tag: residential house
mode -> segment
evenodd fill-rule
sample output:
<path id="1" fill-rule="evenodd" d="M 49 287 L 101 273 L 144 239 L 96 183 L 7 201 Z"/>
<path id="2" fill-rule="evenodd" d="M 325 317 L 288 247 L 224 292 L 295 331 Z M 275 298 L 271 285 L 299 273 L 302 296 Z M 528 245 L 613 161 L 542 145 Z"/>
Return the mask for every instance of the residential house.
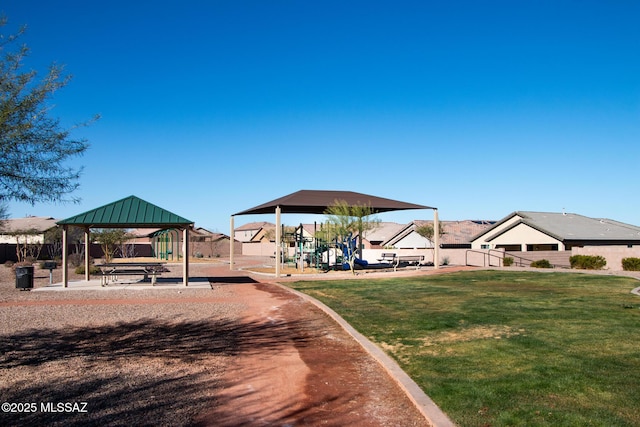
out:
<path id="1" fill-rule="evenodd" d="M 252 222 L 236 228 L 234 231 L 234 236 L 236 240 L 244 243 L 247 242 L 256 242 L 273 240 L 272 234 L 275 232 L 275 224 L 268 222 Z"/>
<path id="2" fill-rule="evenodd" d="M 607 261 L 607 268 L 613 270 L 621 270 L 621 260 L 626 257 L 640 257 L 640 227 L 608 219 L 587 217 L 573 213 L 561 213 L 516 211 L 499 221 L 491 227 L 472 238 L 472 249 L 480 251 L 502 251 L 515 260 L 517 266 L 520 260 L 523 265 L 528 265 L 531 261 L 546 259 L 556 266 L 566 267 L 570 265 L 569 259 L 573 255 L 583 254 L 604 256 Z"/>
<path id="3" fill-rule="evenodd" d="M 30 216 L 22 218 L 10 219 L 5 220 L 0 223 L 0 243 L 7 243 L 16 244 L 16 238 L 33 243 L 44 243 L 45 238 L 44 236 L 47 231 L 57 226 L 56 223 L 57 220 L 51 217 L 41 217 Z"/>
<path id="4" fill-rule="evenodd" d="M 560 213 L 516 211 L 499 221 L 491 227 L 474 236 L 472 240 L 472 249 L 503 249 L 507 251 L 561 251 L 570 250 L 574 247 L 595 246 L 627 246 L 640 245 L 640 227 L 608 219 L 592 218 L 572 213 Z"/>
<path id="5" fill-rule="evenodd" d="M 224 234 L 210 231 L 202 227 L 195 227 L 190 233 L 190 252 L 193 257 L 198 258 L 209 258 L 228 257 L 231 249 L 230 237 Z M 234 249 L 236 254 L 241 254 L 242 243 L 235 242 Z"/>
<path id="6" fill-rule="evenodd" d="M 471 240 L 473 236 L 485 230 L 495 223 L 495 221 L 477 220 L 462 220 L 458 221 L 440 221 L 443 231 L 443 235 L 439 237 L 439 244 L 442 249 L 460 249 L 471 248 Z M 416 220 L 404 226 L 392 235 L 388 236 L 387 240 L 383 242 L 383 246 L 402 249 L 434 248 L 434 242 L 420 235 L 417 231 L 418 228 L 427 225 L 433 226 L 433 220 Z"/>
<path id="7" fill-rule="evenodd" d="M 234 229 L 234 240 L 241 242 L 243 255 L 256 256 L 273 256 L 275 253 L 275 224 L 268 222 L 251 222 Z"/>
<path id="8" fill-rule="evenodd" d="M 385 244 L 391 237 L 396 235 L 402 231 L 406 226 L 406 225 L 393 222 L 380 222 L 374 229 L 363 232 L 363 247 L 367 249 L 383 249 Z"/>
<path id="9" fill-rule="evenodd" d="M 13 261 L 23 260 L 27 257 L 39 258 L 45 242 L 45 233 L 48 231 L 57 227 L 55 218 L 49 217 L 42 217 L 28 216 L 28 217 L 4 220 L 0 222 L 0 262 Z"/>

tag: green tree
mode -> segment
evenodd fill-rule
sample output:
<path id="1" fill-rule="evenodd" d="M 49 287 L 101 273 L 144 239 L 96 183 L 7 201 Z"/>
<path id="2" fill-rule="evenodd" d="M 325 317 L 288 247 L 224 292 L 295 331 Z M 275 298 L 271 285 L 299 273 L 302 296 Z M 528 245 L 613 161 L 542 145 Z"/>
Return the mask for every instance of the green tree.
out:
<path id="1" fill-rule="evenodd" d="M 4 230 L 5 222 L 9 216 L 8 206 L 4 203 L 0 203 L 0 231 Z"/>
<path id="2" fill-rule="evenodd" d="M 111 263 L 116 251 L 128 240 L 132 237 L 126 229 L 97 229 L 92 231 L 93 239 L 100 245 L 104 255 L 106 263 Z"/>
<path id="3" fill-rule="evenodd" d="M 426 224 L 421 226 L 416 227 L 416 232 L 421 236 L 427 239 L 432 242 L 434 241 L 434 228 L 433 224 Z M 445 233 L 442 222 L 439 222 L 438 225 L 439 230 L 438 237 L 441 238 Z"/>
<path id="4" fill-rule="evenodd" d="M 364 232 L 372 230 L 378 227 L 380 220 L 373 216 L 375 212 L 371 206 L 362 204 L 354 205 L 349 205 L 345 200 L 337 200 L 324 211 L 327 218 L 327 226 L 321 228 L 321 235 L 328 241 L 337 240 L 342 242 L 357 236 L 359 241 L 357 250 L 351 252 L 347 260 L 351 270 L 355 275 L 355 260 L 357 255 L 360 254 L 362 247 L 362 237 Z"/>
<path id="5" fill-rule="evenodd" d="M 59 119 L 50 116 L 52 106 L 50 101 L 54 93 L 67 85 L 72 76 L 63 74 L 63 67 L 54 63 L 50 66 L 46 75 L 40 79 L 36 71 L 23 71 L 23 63 L 29 53 L 29 48 L 24 45 L 17 45 L 17 39 L 26 31 L 24 26 L 15 34 L 5 35 L 4 31 L 7 24 L 7 18 L 3 16 L 0 19 L 0 202 L 11 200 L 31 203 L 42 202 L 78 202 L 77 198 L 68 198 L 70 193 L 77 189 L 82 168 L 69 167 L 67 163 L 71 158 L 83 154 L 88 147 L 86 140 L 70 138 L 70 129 L 62 129 Z"/>
<path id="6" fill-rule="evenodd" d="M 416 227 L 416 231 L 418 234 L 432 242 L 434 242 L 435 233 L 433 224 L 427 224 L 420 226 Z M 442 222 L 438 222 L 438 234 L 439 240 L 445 233 L 444 228 Z M 436 264 L 435 245 L 432 248 L 433 251 L 434 265 Z"/>

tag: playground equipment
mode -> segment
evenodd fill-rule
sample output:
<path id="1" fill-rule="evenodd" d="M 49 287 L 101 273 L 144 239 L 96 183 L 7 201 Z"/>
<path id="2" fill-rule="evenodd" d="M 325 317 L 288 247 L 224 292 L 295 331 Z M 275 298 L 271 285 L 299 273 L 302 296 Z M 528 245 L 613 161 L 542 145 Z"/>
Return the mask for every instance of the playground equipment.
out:
<path id="1" fill-rule="evenodd" d="M 348 260 L 353 259 L 356 266 L 364 267 L 368 267 L 368 261 L 358 258 L 357 239 L 350 235 L 342 241 L 335 240 L 332 242 L 323 242 L 317 246 L 316 254 L 316 258 L 323 269 L 327 270 L 334 269 L 349 270 L 351 267 Z"/>
<path id="2" fill-rule="evenodd" d="M 279 246 L 282 255 L 281 258 L 283 265 L 293 265 L 298 269 L 304 271 L 305 265 L 308 266 L 312 265 L 312 260 L 315 249 L 315 240 L 316 239 L 304 236 L 304 230 L 302 224 L 292 232 L 285 232 L 284 225 L 281 233 L 282 239 Z"/>
<path id="3" fill-rule="evenodd" d="M 151 235 L 152 241 L 153 257 L 165 260 L 174 259 L 174 254 L 180 255 L 179 254 L 180 235 L 178 230 L 172 228 L 156 231 Z"/>
<path id="4" fill-rule="evenodd" d="M 343 259 L 342 267 L 345 271 L 351 268 L 351 267 L 348 261 L 352 259 L 355 264 L 364 267 L 368 266 L 368 261 L 358 258 L 357 238 L 350 235 L 341 242 L 336 242 L 337 247 L 342 251 Z"/>
<path id="5" fill-rule="evenodd" d="M 281 253 L 282 266 L 286 265 L 295 266 L 298 270 L 303 271 L 305 267 L 312 267 L 326 271 L 331 269 L 350 270 L 349 260 L 353 259 L 353 261 L 357 267 L 364 268 L 369 265 L 367 261 L 358 257 L 357 237 L 353 237 L 351 234 L 341 241 L 336 240 L 329 242 L 317 237 L 308 237 L 304 235 L 304 229 L 302 224 L 292 232 L 285 232 L 284 225 L 281 233 L 282 239 L 279 246 Z"/>

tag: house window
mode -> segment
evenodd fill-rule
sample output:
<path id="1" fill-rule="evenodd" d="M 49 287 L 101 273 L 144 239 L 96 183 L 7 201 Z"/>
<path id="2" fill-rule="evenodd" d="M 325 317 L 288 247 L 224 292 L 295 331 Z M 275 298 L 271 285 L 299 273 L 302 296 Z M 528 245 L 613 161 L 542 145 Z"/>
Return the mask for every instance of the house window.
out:
<path id="1" fill-rule="evenodd" d="M 496 245 L 496 249 L 503 249 L 506 251 L 521 251 L 521 245 L 515 244 L 511 245 Z"/>
<path id="2" fill-rule="evenodd" d="M 490 249 L 490 245 L 488 244 L 482 244 L 481 247 L 481 249 Z"/>
<path id="3" fill-rule="evenodd" d="M 527 244 L 527 251 L 558 251 L 558 245 L 556 244 Z"/>

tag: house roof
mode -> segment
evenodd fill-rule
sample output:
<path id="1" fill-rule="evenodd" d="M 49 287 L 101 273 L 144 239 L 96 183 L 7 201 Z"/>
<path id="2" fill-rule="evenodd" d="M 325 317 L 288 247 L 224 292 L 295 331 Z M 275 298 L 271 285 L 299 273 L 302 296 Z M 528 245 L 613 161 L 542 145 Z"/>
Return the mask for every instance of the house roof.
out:
<path id="1" fill-rule="evenodd" d="M 640 241 L 640 227 L 608 219 L 592 218 L 573 213 L 556 213 L 544 212 L 516 211 L 506 217 L 484 232 L 475 236 L 474 240 L 483 235 L 489 234 L 488 241 L 521 224 L 525 224 L 530 227 L 561 241 Z M 490 233 L 498 227 L 517 216 L 518 220 L 510 226 L 492 235 Z"/>
<path id="2" fill-rule="evenodd" d="M 49 217 L 41 217 L 29 216 L 29 217 L 9 219 L 0 222 L 0 233 L 5 234 L 9 234 L 21 231 L 27 231 L 44 232 L 52 228 L 56 227 L 56 219 Z"/>
<path id="3" fill-rule="evenodd" d="M 161 231 L 157 228 L 135 228 L 129 231 L 130 236 L 131 235 L 138 238 L 150 237 L 153 234 L 158 231 Z"/>
<path id="4" fill-rule="evenodd" d="M 457 221 L 440 221 L 444 233 L 439 239 L 440 245 L 452 245 L 469 244 L 472 240 L 473 236 L 490 227 L 496 221 L 476 220 L 461 220 Z M 391 237 L 384 243 L 394 244 L 416 230 L 416 228 L 426 225 L 433 225 L 433 220 L 415 220 L 407 225 L 395 235 Z"/>
<path id="5" fill-rule="evenodd" d="M 234 215 L 260 214 L 273 213 L 277 207 L 280 207 L 282 213 L 311 214 L 323 214 L 329 206 L 333 205 L 337 201 L 344 201 L 350 205 L 368 205 L 377 213 L 399 210 L 418 209 L 433 209 L 432 207 L 403 202 L 354 192 L 346 191 L 304 190 L 299 191 L 271 201 L 237 213 Z"/>
<path id="6" fill-rule="evenodd" d="M 263 228 L 274 228 L 275 224 L 268 222 L 263 222 L 265 221 L 261 222 L 253 222 L 245 224 L 239 227 L 235 228 L 236 231 L 240 231 L 259 230 Z"/>
<path id="7" fill-rule="evenodd" d="M 444 234 L 440 239 L 440 243 L 449 245 L 462 244 L 467 244 L 471 242 L 473 236 L 487 229 L 497 222 L 496 221 L 482 220 L 462 220 L 460 221 L 441 221 L 443 228 Z M 433 224 L 433 221 L 423 221 L 419 220 L 415 222 L 417 226 L 428 224 Z"/>
<path id="8" fill-rule="evenodd" d="M 195 228 L 191 231 L 193 232 L 202 235 L 214 235 L 219 234 L 221 233 L 213 232 L 203 227 L 193 227 Z"/>
<path id="9" fill-rule="evenodd" d="M 380 222 L 377 227 L 371 230 L 368 230 L 363 233 L 363 237 L 367 239 L 370 242 L 383 242 L 387 240 L 392 236 L 397 235 L 400 231 L 406 227 L 406 225 L 393 222 Z"/>
<path id="10" fill-rule="evenodd" d="M 160 228 L 181 227 L 192 225 L 194 222 L 184 218 L 157 206 L 132 195 L 128 197 L 71 217 L 57 222 L 61 225 L 66 225 L 87 226 L 91 228 Z"/>
<path id="11" fill-rule="evenodd" d="M 210 236 L 213 241 L 217 241 L 223 239 L 229 239 L 229 236 L 223 233 L 216 232 L 212 232 Z"/>

